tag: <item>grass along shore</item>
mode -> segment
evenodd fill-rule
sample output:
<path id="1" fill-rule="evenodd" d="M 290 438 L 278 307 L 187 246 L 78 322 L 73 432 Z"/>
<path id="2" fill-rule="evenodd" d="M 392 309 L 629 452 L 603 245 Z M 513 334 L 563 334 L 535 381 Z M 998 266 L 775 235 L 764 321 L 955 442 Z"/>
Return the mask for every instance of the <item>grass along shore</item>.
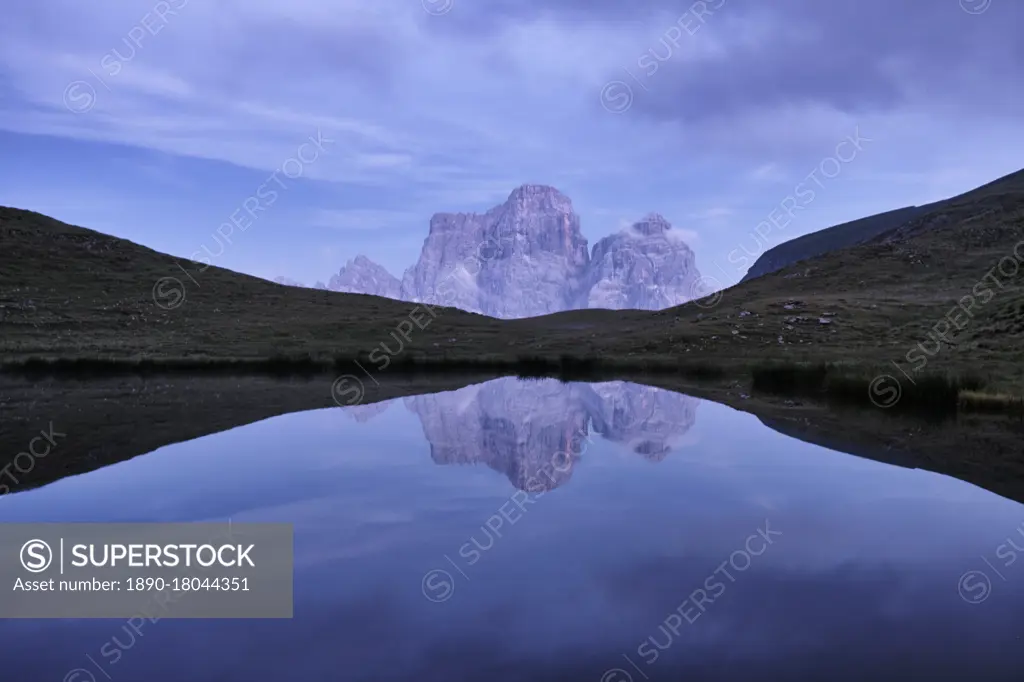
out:
<path id="1" fill-rule="evenodd" d="M 923 374 L 910 381 L 848 365 L 821 363 L 786 363 L 720 364 L 637 358 L 616 359 L 563 355 L 558 357 L 524 356 L 513 358 L 450 359 L 412 355 L 391 357 L 386 367 L 379 367 L 370 356 L 316 358 L 307 354 L 261 358 L 188 357 L 184 358 L 24 358 L 0 363 L 0 373 L 29 377 L 104 378 L 121 375 L 215 374 L 288 376 L 343 375 L 374 383 L 385 375 L 455 375 L 472 373 L 558 379 L 562 381 L 602 381 L 657 376 L 700 381 L 738 380 L 753 393 L 808 398 L 829 404 L 879 408 L 901 414 L 920 413 L 944 417 L 959 411 L 1024 415 L 1024 397 L 985 391 L 986 381 L 976 374 Z"/>

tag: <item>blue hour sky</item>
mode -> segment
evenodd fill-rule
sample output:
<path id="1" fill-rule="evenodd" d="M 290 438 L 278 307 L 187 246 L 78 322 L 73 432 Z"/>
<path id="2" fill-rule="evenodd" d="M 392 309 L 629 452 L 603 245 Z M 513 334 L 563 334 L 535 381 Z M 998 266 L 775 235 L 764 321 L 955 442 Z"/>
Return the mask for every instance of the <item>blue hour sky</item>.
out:
<path id="1" fill-rule="evenodd" d="M 348 259 L 362 252 L 398 275 L 416 260 L 432 212 L 487 210 L 523 182 L 551 184 L 570 195 L 590 243 L 653 210 L 661 213 L 686 235 L 702 272 L 728 286 L 765 246 L 873 212 L 944 198 L 1021 168 L 1023 143 L 1024 3 L 1007 0 L 705 0 L 114 0 L 102 3 L 47 0 L 5 6 L 0 39 L 0 204 L 32 209 L 186 258 L 210 251 L 214 264 L 261 276 L 325 281 Z"/>

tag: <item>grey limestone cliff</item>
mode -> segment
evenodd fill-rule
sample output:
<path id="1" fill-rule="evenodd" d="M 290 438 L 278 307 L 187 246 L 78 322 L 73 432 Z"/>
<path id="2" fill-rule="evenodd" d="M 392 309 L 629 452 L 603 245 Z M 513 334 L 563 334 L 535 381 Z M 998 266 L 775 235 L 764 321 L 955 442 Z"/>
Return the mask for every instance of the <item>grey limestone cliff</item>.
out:
<path id="1" fill-rule="evenodd" d="M 641 309 L 656 310 L 679 305 L 696 297 L 700 275 L 696 266 L 694 253 L 662 215 L 650 214 L 629 229 L 602 239 L 595 245 L 586 278 L 587 296 L 584 307 L 614 309 Z"/>
<path id="2" fill-rule="evenodd" d="M 397 299 L 401 298 L 401 283 L 382 266 L 361 255 L 349 261 L 328 281 L 327 288 L 331 291 L 368 294 Z"/>
<path id="3" fill-rule="evenodd" d="M 599 240 L 591 256 L 570 198 L 551 186 L 528 184 L 513 190 L 505 202 L 483 213 L 438 213 L 433 216 L 417 263 L 408 269 L 400 282 L 379 265 L 362 256 L 348 262 L 327 286 L 331 290 L 376 295 L 457 308 L 500 318 L 524 318 L 580 308 L 659 309 L 679 305 L 695 297 L 699 277 L 693 252 L 665 219 L 653 213 L 622 232 Z"/>
<path id="4" fill-rule="evenodd" d="M 403 279 L 402 297 L 411 300 L 458 307 L 500 318 L 529 317 L 573 308 L 581 293 L 583 275 L 589 260 L 586 240 L 580 230 L 580 222 L 568 197 L 554 188 L 541 185 L 524 185 L 511 193 L 506 202 L 482 214 L 442 213 L 433 217 L 418 263 L 407 271 Z"/>

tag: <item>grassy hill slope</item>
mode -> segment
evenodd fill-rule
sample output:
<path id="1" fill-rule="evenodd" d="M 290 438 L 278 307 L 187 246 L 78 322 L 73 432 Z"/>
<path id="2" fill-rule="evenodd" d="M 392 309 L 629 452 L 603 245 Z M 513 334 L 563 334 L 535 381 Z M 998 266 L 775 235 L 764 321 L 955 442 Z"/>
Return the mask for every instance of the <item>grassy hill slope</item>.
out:
<path id="1" fill-rule="evenodd" d="M 80 357 L 247 358 L 299 353 L 355 354 L 369 352 L 417 306 L 384 298 L 290 287 L 216 267 L 169 256 L 125 240 L 60 222 L 37 213 L 0 207 L 0 349 L 6 359 L 40 356 Z M 436 337 L 464 336 L 468 328 L 484 339 L 498 330 L 494 320 L 454 309 L 437 308 L 428 328 L 413 335 L 414 344 L 431 348 Z"/>
<path id="2" fill-rule="evenodd" d="M 837 225 L 804 235 L 777 245 L 761 254 L 750 268 L 741 281 L 748 281 L 796 263 L 831 251 L 865 242 L 881 234 L 897 227 L 927 211 L 929 206 L 913 206 L 894 210 Z"/>

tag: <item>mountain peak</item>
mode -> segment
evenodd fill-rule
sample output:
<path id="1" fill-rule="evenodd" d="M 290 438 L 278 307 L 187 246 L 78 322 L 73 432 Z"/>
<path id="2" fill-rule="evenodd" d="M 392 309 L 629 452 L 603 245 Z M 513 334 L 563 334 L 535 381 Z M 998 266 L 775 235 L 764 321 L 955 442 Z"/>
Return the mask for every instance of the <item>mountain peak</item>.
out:
<path id="1" fill-rule="evenodd" d="M 561 197 L 568 198 L 561 191 L 554 187 L 549 185 L 529 183 L 526 183 L 512 190 L 509 196 L 509 199 L 525 196 L 548 195 L 556 195 Z"/>
<path id="2" fill-rule="evenodd" d="M 524 207 L 545 208 L 566 212 L 572 212 L 572 203 L 570 198 L 553 186 L 538 184 L 524 184 L 511 191 L 506 203 Z"/>
<path id="3" fill-rule="evenodd" d="M 643 235 L 648 236 L 665 233 L 671 230 L 671 225 L 662 215 L 652 212 L 643 217 L 641 220 L 633 224 L 632 229 L 637 232 Z"/>
<path id="4" fill-rule="evenodd" d="M 360 254 L 346 263 L 329 281 L 326 288 L 333 291 L 356 293 L 364 293 L 396 299 L 400 299 L 400 282 L 383 267 L 365 256 Z"/>
<path id="5" fill-rule="evenodd" d="M 587 306 L 593 308 L 620 309 L 662 309 L 672 307 L 692 299 L 700 277 L 693 252 L 681 238 L 681 234 L 660 214 L 649 213 L 628 228 L 598 241 L 593 250 L 589 272 Z"/>

